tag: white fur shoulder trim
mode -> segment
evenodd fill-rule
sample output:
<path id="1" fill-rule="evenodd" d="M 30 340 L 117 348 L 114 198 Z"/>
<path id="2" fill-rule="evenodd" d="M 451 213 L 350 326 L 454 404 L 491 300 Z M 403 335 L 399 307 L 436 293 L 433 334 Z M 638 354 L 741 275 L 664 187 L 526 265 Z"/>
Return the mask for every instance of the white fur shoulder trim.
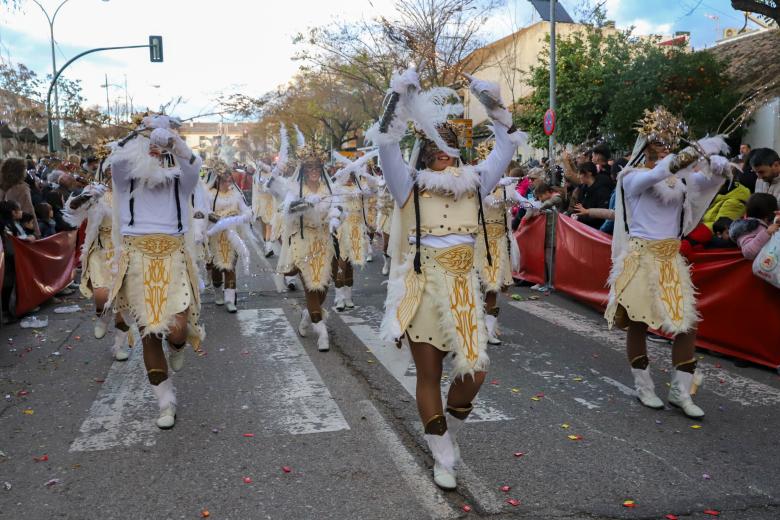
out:
<path id="1" fill-rule="evenodd" d="M 479 185 L 480 179 L 479 175 L 475 168 L 468 166 L 456 168 L 449 168 L 440 172 L 436 172 L 429 170 L 418 171 L 416 177 L 417 183 L 421 190 L 427 190 L 444 194 L 452 195 L 457 198 L 467 194 L 475 192 Z"/>

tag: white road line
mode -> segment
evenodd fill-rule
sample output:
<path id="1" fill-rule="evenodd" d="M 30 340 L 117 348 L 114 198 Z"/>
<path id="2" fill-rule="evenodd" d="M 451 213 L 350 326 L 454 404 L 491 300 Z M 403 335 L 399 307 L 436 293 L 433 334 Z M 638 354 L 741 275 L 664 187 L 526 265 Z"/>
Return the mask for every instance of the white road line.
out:
<path id="1" fill-rule="evenodd" d="M 148 383 L 143 365 L 142 347 L 139 340 L 131 351 L 130 358 L 126 361 L 113 363 L 99 392 L 80 428 L 80 433 L 70 446 L 69 451 L 99 451 L 121 446 L 129 446 L 137 444 L 152 446 L 156 443 L 156 435 L 160 432 L 154 422 L 157 413 L 156 400 Z"/>
<path id="2" fill-rule="evenodd" d="M 431 474 L 420 466 L 412 454 L 374 406 L 372 402 L 367 400 L 358 401 L 361 414 L 365 417 L 375 436 L 401 475 L 399 480 L 403 481 L 420 506 L 424 509 L 431 519 L 444 519 L 455 518 L 459 515 L 445 499 L 439 489 L 433 482 Z"/>
<path id="3" fill-rule="evenodd" d="M 262 404 L 261 415 L 267 419 L 267 427 L 277 433 L 304 434 L 340 431 L 350 429 L 348 424 L 286 317 L 281 308 L 240 310 L 237 314 L 241 333 L 248 341 L 249 347 L 261 355 L 255 361 L 258 376 L 255 381 L 254 395 Z"/>
<path id="4" fill-rule="evenodd" d="M 410 353 L 408 348 L 399 349 L 391 343 L 384 342 L 380 339 L 377 327 L 381 320 L 381 315 L 374 307 L 366 306 L 339 313 L 334 311 L 331 315 L 338 316 L 353 333 L 372 353 L 385 368 L 404 388 L 413 398 L 416 393 L 416 376 Z M 512 420 L 513 418 L 488 402 L 482 397 L 478 397 L 475 403 L 474 411 L 469 417 L 469 422 L 488 422 Z M 443 390 L 448 386 L 448 381 L 443 381 Z"/>
<path id="5" fill-rule="evenodd" d="M 625 353 L 625 332 L 617 330 L 608 330 L 605 322 L 598 322 L 547 302 L 537 301 L 510 301 L 510 305 L 522 311 L 592 340 L 603 344 L 621 354 Z M 705 362 L 700 361 L 698 365 L 705 377 L 704 390 L 745 406 L 768 406 L 780 404 L 780 389 L 775 388 L 740 375 L 735 374 Z M 655 367 L 671 369 L 671 349 L 648 342 L 648 351 Z"/>

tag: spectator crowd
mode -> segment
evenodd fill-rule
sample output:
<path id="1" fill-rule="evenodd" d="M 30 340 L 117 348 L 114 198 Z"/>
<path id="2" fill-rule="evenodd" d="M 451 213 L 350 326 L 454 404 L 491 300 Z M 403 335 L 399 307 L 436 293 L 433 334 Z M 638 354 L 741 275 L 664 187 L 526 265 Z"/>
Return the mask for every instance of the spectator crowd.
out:
<path id="1" fill-rule="evenodd" d="M 46 238 L 60 232 L 74 230 L 63 218 L 64 204 L 70 195 L 81 191 L 95 175 L 98 167 L 98 158 L 90 157 L 83 160 L 77 156 L 70 156 L 67 161 L 54 157 L 48 157 L 35 161 L 29 155 L 26 159 L 16 158 L 5 159 L 0 166 L 0 227 L 5 265 L 5 269 L 2 287 L 2 307 L 3 319 L 7 321 L 13 320 L 14 297 L 16 284 L 15 257 L 12 237 L 27 241 L 34 241 Z M 64 292 L 74 292 L 71 287 Z"/>

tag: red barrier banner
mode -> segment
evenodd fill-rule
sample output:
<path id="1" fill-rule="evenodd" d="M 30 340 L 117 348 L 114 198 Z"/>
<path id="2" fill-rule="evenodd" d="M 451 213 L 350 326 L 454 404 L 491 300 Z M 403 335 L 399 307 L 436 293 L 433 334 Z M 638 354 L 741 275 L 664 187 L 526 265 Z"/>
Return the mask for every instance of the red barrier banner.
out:
<path id="1" fill-rule="evenodd" d="M 556 235 L 556 246 L 553 282 L 555 288 L 591 305 L 602 309 L 606 307 L 609 292 L 606 284 L 611 266 L 611 236 L 588 226 L 584 225 L 565 215 L 557 214 Z"/>
<path id="2" fill-rule="evenodd" d="M 697 346 L 773 368 L 780 368 L 780 321 L 774 317 L 780 316 L 780 290 L 752 275 L 752 262 L 743 258 L 739 250 L 693 251 L 689 258 L 692 268 L 692 280 L 699 293 L 697 306 L 702 318 L 697 335 Z M 554 281 L 554 288 L 589 304 L 604 309 L 608 296 L 607 281 L 611 264 L 611 237 L 564 216 L 560 216 L 557 224 Z"/>
<path id="3" fill-rule="evenodd" d="M 546 215 L 540 215 L 531 219 L 524 219 L 514 235 L 519 247 L 521 255 L 520 262 L 520 271 L 517 273 L 513 273 L 513 277 L 525 280 L 532 283 L 541 284 L 545 283 L 545 249 Z"/>
<path id="4" fill-rule="evenodd" d="M 29 242 L 12 237 L 15 256 L 16 280 L 16 315 L 21 316 L 38 306 L 65 288 L 73 280 L 75 263 L 75 250 L 77 238 L 77 230 L 59 233 L 41 240 Z"/>
<path id="5" fill-rule="evenodd" d="M 717 352 L 775 368 L 780 366 L 780 290 L 758 278 L 752 272 L 752 262 L 743 258 L 740 250 L 706 250 L 693 252 L 690 256 L 693 282 L 698 291 L 698 309 L 702 317 L 697 336 L 697 345 Z"/>

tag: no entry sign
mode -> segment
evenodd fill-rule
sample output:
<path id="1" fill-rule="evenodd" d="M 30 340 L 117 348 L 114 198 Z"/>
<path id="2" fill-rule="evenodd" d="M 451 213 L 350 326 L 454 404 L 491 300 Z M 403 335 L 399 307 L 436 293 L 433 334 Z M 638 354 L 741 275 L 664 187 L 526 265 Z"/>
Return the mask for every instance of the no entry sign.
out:
<path id="1" fill-rule="evenodd" d="M 548 136 L 552 135 L 555 130 L 556 122 L 556 115 L 554 109 L 548 109 L 545 114 L 543 122 L 544 130 L 545 134 Z"/>

